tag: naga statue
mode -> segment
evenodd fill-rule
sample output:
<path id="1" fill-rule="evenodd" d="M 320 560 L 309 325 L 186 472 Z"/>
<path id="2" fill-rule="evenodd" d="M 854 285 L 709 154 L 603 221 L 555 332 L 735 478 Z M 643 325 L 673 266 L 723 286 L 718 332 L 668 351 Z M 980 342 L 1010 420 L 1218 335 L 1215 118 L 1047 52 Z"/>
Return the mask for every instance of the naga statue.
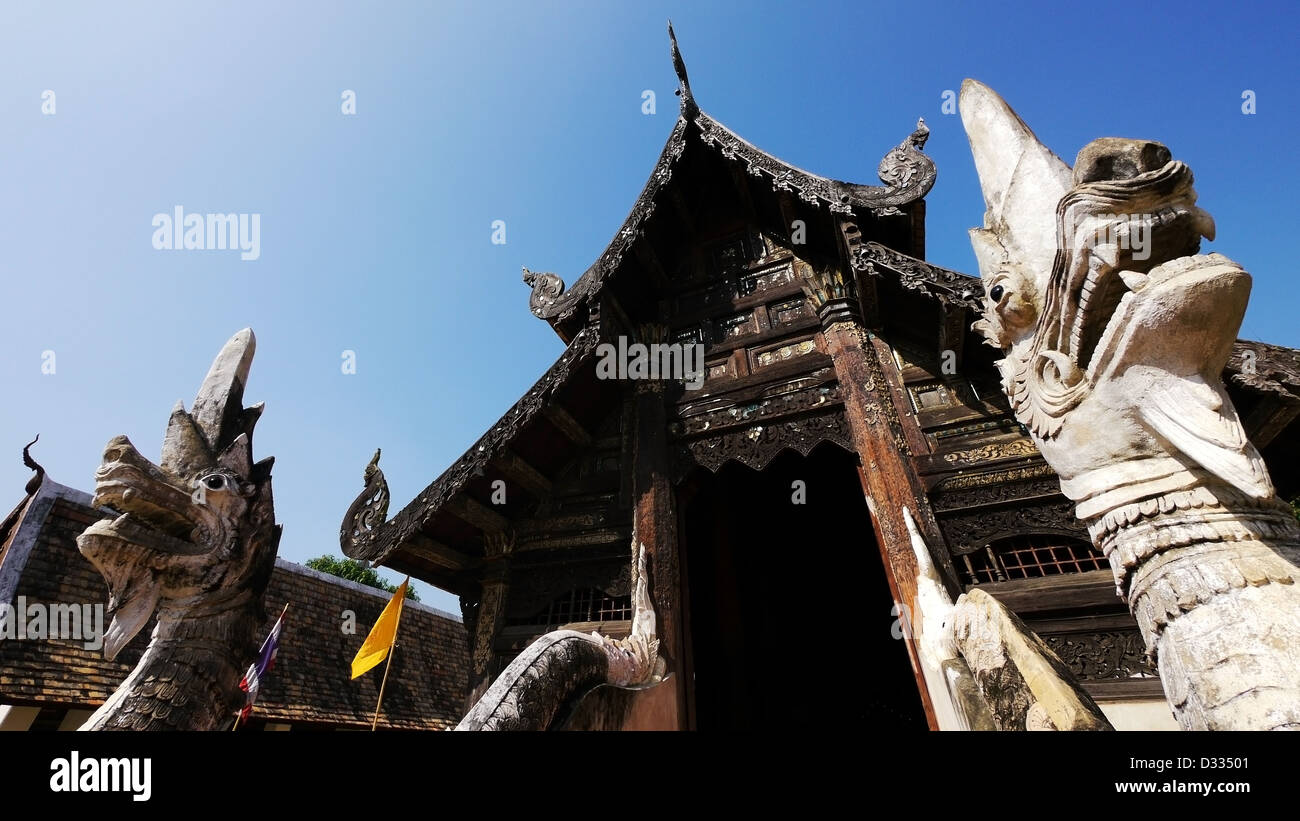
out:
<path id="1" fill-rule="evenodd" d="M 108 582 L 111 622 L 104 640 L 105 657 L 113 659 L 157 611 L 157 625 L 139 662 L 111 697 L 86 721 L 81 730 L 212 730 L 227 722 L 245 699 L 238 682 L 258 648 L 256 631 L 263 624 L 262 597 L 272 573 L 281 530 L 274 520 L 271 480 L 272 457 L 253 463 L 250 437 L 264 406 L 242 407 L 242 397 L 255 347 L 253 332 L 245 328 L 229 340 L 214 361 L 189 413 L 179 402 L 171 415 L 157 466 L 142 456 L 124 435 L 108 442 L 97 475 L 93 504 L 120 513 L 91 525 L 77 539 L 78 548 Z"/>
<path id="2" fill-rule="evenodd" d="M 1072 170 L 1041 143 L 1008 105 L 988 87 L 966 79 L 960 97 L 961 115 L 972 149 L 986 205 L 983 227 L 970 231 L 985 291 L 983 317 L 974 327 L 1006 355 L 999 365 L 1012 408 L 1051 467 L 1114 573 L 1118 594 L 1126 601 L 1157 664 L 1170 706 L 1183 729 L 1300 729 L 1300 561 L 1300 524 L 1276 494 L 1262 458 L 1249 440 L 1220 378 L 1245 312 L 1251 281 L 1245 270 L 1219 254 L 1199 255 L 1201 236 L 1213 240 L 1213 219 L 1197 206 L 1191 170 L 1159 142 L 1104 137 L 1083 147 Z"/>
<path id="3" fill-rule="evenodd" d="M 648 689 L 664 681 L 665 661 L 659 656 L 655 614 L 649 593 L 645 546 L 638 546 L 633 592 L 634 611 L 630 636 L 617 641 L 596 632 L 586 634 L 572 630 L 555 630 L 536 639 L 507 667 L 455 728 L 459 731 L 562 729 L 582 698 L 601 685 L 629 689 Z"/>

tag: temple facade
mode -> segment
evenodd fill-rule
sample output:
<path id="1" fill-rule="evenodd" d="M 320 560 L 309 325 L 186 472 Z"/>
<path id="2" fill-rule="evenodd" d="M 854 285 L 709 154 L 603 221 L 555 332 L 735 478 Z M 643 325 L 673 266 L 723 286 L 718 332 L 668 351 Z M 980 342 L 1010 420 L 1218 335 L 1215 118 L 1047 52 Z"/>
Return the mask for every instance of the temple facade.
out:
<path id="1" fill-rule="evenodd" d="M 839 724 L 939 730 L 944 723 L 909 636 L 918 569 L 903 511 L 909 511 L 951 596 L 982 588 L 1019 615 L 1069 667 L 1117 728 L 1176 728 L 1132 615 L 1116 594 L 1113 576 L 1040 453 L 1007 405 L 993 351 L 971 329 L 983 294 L 979 279 L 925 262 L 925 200 L 936 180 L 924 123 L 883 156 L 879 186 L 843 182 L 794 168 L 750 144 L 699 109 L 674 41 L 682 110 L 649 179 L 613 241 L 569 288 L 556 274 L 524 270 L 533 317 L 547 322 L 567 347 L 552 367 L 455 463 L 389 520 L 388 494 L 377 469 L 343 524 L 343 552 L 406 573 L 460 596 L 469 645 L 468 707 L 530 641 L 560 626 L 621 637 L 630 631 L 633 550 L 644 544 L 668 681 L 647 691 L 595 691 L 568 718 L 571 728 L 748 729 L 803 721 L 810 693 L 841 691 Z M 1300 493 L 1295 418 L 1300 411 L 1300 356 L 1292 349 L 1241 341 L 1223 376 L 1283 499 Z M 642 369 L 628 358 L 663 355 L 664 368 Z"/>

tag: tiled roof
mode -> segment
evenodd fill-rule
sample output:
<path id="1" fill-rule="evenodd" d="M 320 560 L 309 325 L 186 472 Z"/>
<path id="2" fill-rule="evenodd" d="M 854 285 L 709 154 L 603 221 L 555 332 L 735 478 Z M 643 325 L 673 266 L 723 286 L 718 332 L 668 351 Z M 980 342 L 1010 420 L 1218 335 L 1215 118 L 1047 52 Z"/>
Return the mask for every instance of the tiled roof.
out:
<path id="1" fill-rule="evenodd" d="M 369 728 L 383 672 L 381 665 L 355 681 L 349 680 L 351 660 L 389 598 L 389 594 L 329 576 L 278 558 L 265 598 L 267 620 L 261 634 L 267 633 L 287 601 L 289 605 L 275 667 L 263 682 L 254 717 L 270 721 L 323 726 Z M 463 715 L 468 663 L 465 629 L 458 619 L 424 605 L 409 601 L 405 604 L 379 726 L 404 729 L 445 729 L 455 725 Z M 59 706 L 90 710 L 102 704 L 138 661 L 154 628 L 152 620 L 113 661 L 105 660 L 101 650 L 85 650 L 83 640 L 0 640 L 0 703 Z M 27 603 L 107 603 L 107 584 L 76 548 L 75 537 L 105 514 L 74 499 L 56 497 L 43 519 L 29 525 L 40 529 L 17 582 L 15 597 L 24 596 Z M 355 613 L 355 634 L 344 634 L 345 610 Z"/>

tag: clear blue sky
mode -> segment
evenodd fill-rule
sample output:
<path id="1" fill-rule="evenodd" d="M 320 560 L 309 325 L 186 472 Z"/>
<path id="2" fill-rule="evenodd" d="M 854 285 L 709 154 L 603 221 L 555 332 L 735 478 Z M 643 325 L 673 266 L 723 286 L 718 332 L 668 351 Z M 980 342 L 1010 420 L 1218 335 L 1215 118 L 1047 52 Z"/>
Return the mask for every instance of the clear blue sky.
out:
<path id="1" fill-rule="evenodd" d="M 966 230 L 981 221 L 982 201 L 959 118 L 941 113 L 942 95 L 973 75 L 1002 93 L 1046 142 L 1068 161 L 1091 138 L 1110 135 L 1160 139 L 1195 170 L 1202 204 L 1218 219 L 1217 249 L 1244 264 L 1256 278 L 1243 336 L 1299 347 L 1294 276 L 1300 123 L 1296 4 L 1091 3 L 1084 13 L 1053 4 L 855 2 L 837 3 L 399 3 L 5 3 L 0 9 L 0 264 L 5 309 L 0 325 L 0 495 L 16 503 L 28 476 L 18 451 L 38 431 L 37 457 L 58 482 L 89 490 L 105 441 L 122 432 L 155 459 L 169 410 L 178 398 L 189 403 L 212 357 L 234 330 L 251 325 L 260 341 L 246 400 L 268 405 L 254 441 L 257 456 L 275 455 L 276 514 L 285 527 L 280 555 L 296 562 L 337 549 L 337 529 L 374 447 L 382 446 L 395 512 L 454 460 L 549 366 L 563 347 L 546 325 L 529 314 L 519 266 L 557 271 L 570 283 L 604 249 L 643 186 L 678 111 L 664 21 L 673 19 L 700 106 L 753 143 L 809 171 L 874 184 L 877 162 L 925 116 L 940 177 L 928 200 L 929 259 L 973 273 Z M 155 251 L 151 219 L 179 204 L 189 212 L 260 213 L 261 259 L 243 262 L 233 251 Z M 455 611 L 455 599 L 425 588 L 425 601 Z M 658 94 L 657 115 L 640 113 L 645 88 Z M 507 222 L 507 245 L 489 242 L 497 218 Z M 356 92 L 356 116 L 339 111 L 345 88 Z M 343 350 L 357 352 L 357 374 L 341 373 Z M 1245 89 L 1256 93 L 1257 114 L 1240 113 Z M 56 374 L 40 372 L 45 350 L 56 352 Z M 46 89 L 56 92 L 54 116 L 40 112 Z"/>

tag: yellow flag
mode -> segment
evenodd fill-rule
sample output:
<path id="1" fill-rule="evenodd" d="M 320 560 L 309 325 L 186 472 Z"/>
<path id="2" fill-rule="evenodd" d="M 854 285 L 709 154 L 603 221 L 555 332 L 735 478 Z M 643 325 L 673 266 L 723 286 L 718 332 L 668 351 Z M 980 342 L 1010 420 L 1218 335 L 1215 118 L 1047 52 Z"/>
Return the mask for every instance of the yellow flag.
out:
<path id="1" fill-rule="evenodd" d="M 384 609 L 351 663 L 351 678 L 355 679 L 385 660 L 394 641 L 409 580 L 409 575 L 396 591 Z"/>

